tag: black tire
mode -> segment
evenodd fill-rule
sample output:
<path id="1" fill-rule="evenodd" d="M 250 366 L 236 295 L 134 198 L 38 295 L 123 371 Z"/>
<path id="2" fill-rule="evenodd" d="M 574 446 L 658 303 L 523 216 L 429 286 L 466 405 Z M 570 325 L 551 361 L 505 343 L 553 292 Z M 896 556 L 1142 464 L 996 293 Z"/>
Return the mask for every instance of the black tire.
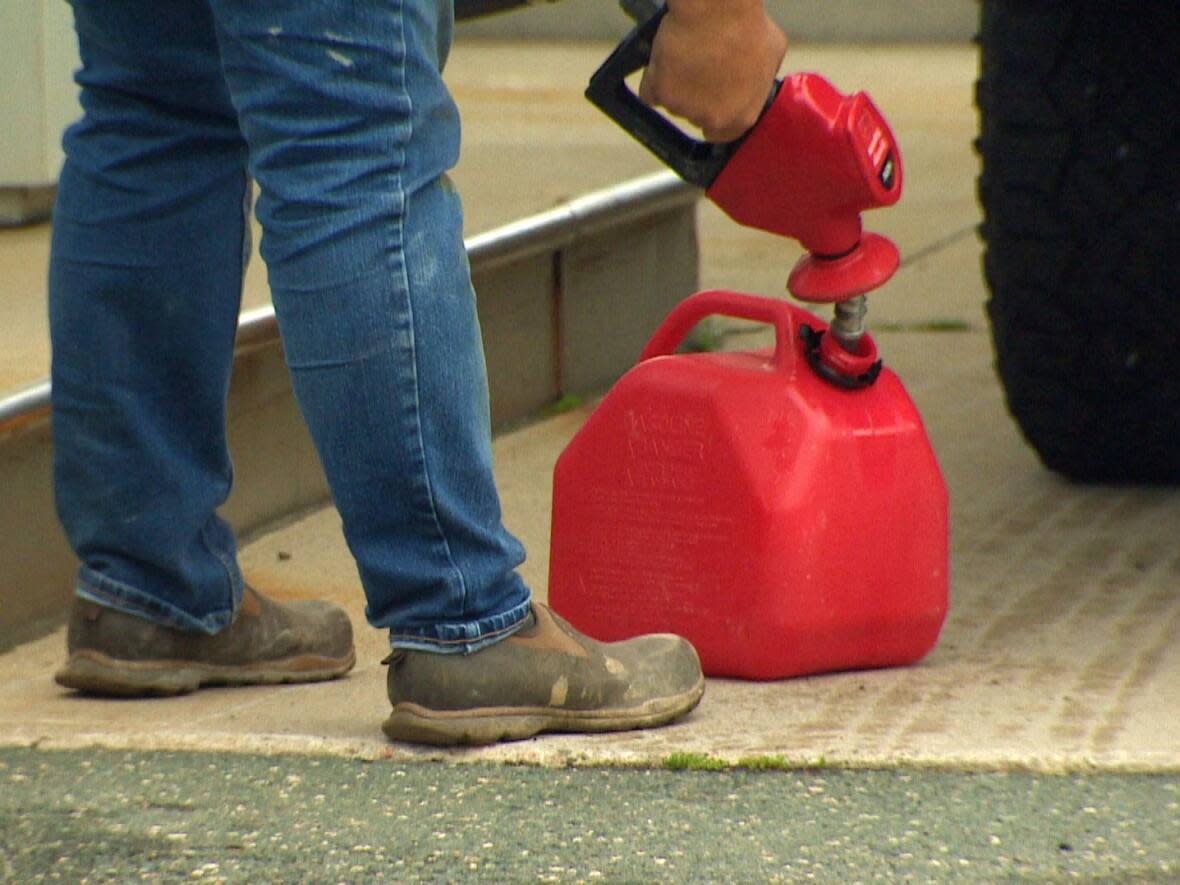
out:
<path id="1" fill-rule="evenodd" d="M 1174 2 L 1074 0 L 983 0 L 980 38 L 982 57 L 976 100 L 981 114 L 979 195 L 983 206 L 984 271 L 991 293 L 988 307 L 999 373 L 1011 413 L 1047 466 L 1079 482 L 1180 482 L 1180 11 Z"/>
<path id="2" fill-rule="evenodd" d="M 513 10 L 530 4 L 534 0 L 454 0 L 455 21 L 464 21 Z"/>

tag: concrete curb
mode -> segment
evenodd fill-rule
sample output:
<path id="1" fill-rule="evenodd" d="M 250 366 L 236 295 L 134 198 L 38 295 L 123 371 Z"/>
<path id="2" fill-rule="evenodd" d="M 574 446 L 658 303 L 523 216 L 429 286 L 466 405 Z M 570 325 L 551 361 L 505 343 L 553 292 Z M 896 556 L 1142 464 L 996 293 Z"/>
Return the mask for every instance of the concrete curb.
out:
<path id="1" fill-rule="evenodd" d="M 677 767 L 677 757 L 686 760 L 688 769 L 696 762 L 715 766 L 716 770 L 782 770 L 786 771 L 851 770 L 906 770 L 915 771 L 1065 775 L 1083 773 L 1138 774 L 1180 774 L 1180 761 L 1172 756 L 1100 759 L 1053 754 L 1020 758 L 983 753 L 908 755 L 866 753 L 832 754 L 817 758 L 805 755 L 773 754 L 629 751 L 610 746 L 589 748 L 585 737 L 547 735 L 526 741 L 471 748 L 440 748 L 371 743 L 366 741 L 276 734 L 207 733 L 203 734 L 156 732 L 150 734 L 82 733 L 73 736 L 24 734 L 0 735 L 0 747 L 45 750 L 71 750 L 94 749 L 141 752 L 194 752 L 268 756 L 283 755 L 394 762 L 430 762 L 459 765 L 492 763 L 547 768 L 654 768 Z"/>

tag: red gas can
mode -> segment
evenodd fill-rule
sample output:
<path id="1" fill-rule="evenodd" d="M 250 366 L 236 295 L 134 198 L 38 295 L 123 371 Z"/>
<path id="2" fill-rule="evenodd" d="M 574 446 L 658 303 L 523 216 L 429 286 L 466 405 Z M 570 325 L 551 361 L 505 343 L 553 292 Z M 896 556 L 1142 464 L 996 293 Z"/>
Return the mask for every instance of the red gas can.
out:
<path id="1" fill-rule="evenodd" d="M 554 477 L 549 602 L 580 630 L 605 641 L 651 632 L 676 632 L 695 644 L 707 675 L 771 679 L 821 672 L 908 664 L 922 658 L 936 643 L 948 604 L 948 501 L 946 487 L 917 410 L 896 375 L 885 368 L 870 387 L 843 391 L 817 376 L 805 358 L 801 327 L 826 328 L 814 315 L 783 301 L 718 291 L 701 293 L 683 302 L 657 331 L 639 363 L 616 384 L 558 460 Z M 772 323 L 777 339 L 774 351 L 675 355 L 680 339 L 695 322 L 715 313 Z"/>

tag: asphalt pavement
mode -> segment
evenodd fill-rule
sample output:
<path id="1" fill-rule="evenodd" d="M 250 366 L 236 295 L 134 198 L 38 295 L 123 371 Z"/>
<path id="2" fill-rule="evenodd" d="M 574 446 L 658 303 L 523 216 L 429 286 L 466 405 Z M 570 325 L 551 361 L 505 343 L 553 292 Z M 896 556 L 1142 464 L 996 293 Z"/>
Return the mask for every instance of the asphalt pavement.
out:
<path id="1" fill-rule="evenodd" d="M 477 764 L 369 762 L 332 757 L 0 749 L 0 877 L 11 882 L 283 882 L 319 883 L 496 881 L 527 882 L 1173 882 L 1180 881 L 1180 776 L 1091 774 L 1063 776 L 919 771 L 777 770 L 768 758 L 712 771 L 706 757 L 672 757 L 660 768 L 549 768 Z"/>

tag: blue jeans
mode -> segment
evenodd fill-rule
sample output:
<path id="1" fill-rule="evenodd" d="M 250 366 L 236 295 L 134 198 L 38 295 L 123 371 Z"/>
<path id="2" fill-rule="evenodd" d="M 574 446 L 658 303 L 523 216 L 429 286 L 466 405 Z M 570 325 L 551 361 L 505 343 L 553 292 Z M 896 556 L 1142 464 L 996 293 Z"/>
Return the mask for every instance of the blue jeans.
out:
<path id="1" fill-rule="evenodd" d="M 263 255 L 295 392 L 323 464 L 367 598 L 366 615 L 400 647 L 469 652 L 513 632 L 527 616 L 531 594 L 516 572 L 525 551 L 504 528 L 492 474 L 486 370 L 462 233 L 461 203 L 445 174 L 459 156 L 459 115 L 439 73 L 451 40 L 452 12 L 445 0 L 74 0 L 84 117 L 66 132 L 50 270 L 55 487 L 60 518 L 81 563 L 76 592 L 85 598 L 182 629 L 216 632 L 232 620 L 243 589 L 233 533 L 216 512 L 229 493 L 233 475 L 225 435 L 227 393 L 248 237 L 250 179 L 259 184 Z"/>

